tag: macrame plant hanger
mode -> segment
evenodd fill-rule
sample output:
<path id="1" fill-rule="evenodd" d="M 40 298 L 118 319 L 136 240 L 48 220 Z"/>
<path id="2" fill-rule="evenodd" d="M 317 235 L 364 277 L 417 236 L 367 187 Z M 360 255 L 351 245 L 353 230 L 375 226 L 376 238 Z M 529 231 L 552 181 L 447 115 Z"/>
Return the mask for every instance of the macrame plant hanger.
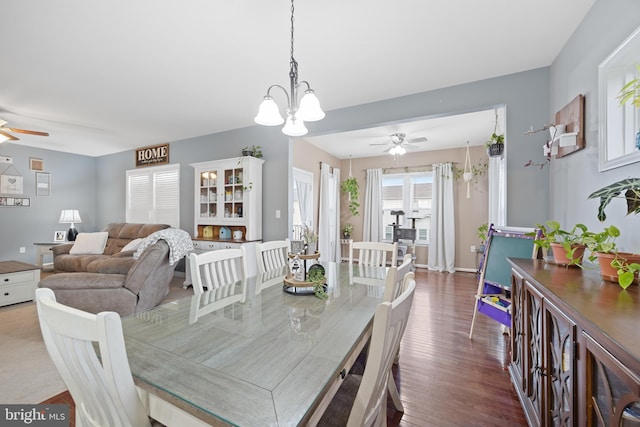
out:
<path id="1" fill-rule="evenodd" d="M 465 164 L 464 168 L 463 177 L 464 180 L 467 184 L 467 189 L 466 198 L 470 198 L 470 183 L 473 177 L 473 176 L 470 157 L 469 142 L 467 140 L 466 153 Z"/>

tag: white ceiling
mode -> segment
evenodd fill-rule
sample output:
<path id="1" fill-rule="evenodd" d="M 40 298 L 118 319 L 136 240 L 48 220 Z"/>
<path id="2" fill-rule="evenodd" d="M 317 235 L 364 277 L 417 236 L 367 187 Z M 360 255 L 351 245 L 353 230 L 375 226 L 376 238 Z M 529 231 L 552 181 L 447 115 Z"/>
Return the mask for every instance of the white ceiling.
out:
<path id="1" fill-rule="evenodd" d="M 118 0 L 95 2 L 76 0 L 40 1 L 36 0 L 1 1 L 4 20 L 0 28 L 2 59 L 0 67 L 0 118 L 9 121 L 7 126 L 50 132 L 49 138 L 18 134 L 17 144 L 96 156 L 253 125 L 256 109 L 269 84 L 288 85 L 290 2 L 283 0 L 222 1 L 218 0 Z M 595 0 L 482 1 L 472 0 L 336 0 L 312 1 L 297 0 L 295 20 L 295 56 L 299 64 L 300 77 L 313 85 L 325 111 L 416 93 L 550 65 Z M 423 135 L 435 141 L 436 131 L 431 129 Z M 408 138 L 414 137 L 418 130 L 407 128 Z"/>

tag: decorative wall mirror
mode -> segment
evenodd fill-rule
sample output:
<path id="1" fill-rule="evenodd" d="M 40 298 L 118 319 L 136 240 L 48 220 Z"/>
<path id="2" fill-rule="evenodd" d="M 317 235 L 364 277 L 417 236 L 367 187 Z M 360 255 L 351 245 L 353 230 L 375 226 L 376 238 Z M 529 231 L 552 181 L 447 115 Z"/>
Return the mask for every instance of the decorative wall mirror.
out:
<path id="1" fill-rule="evenodd" d="M 640 161 L 640 109 L 634 107 L 631 102 L 621 106 L 618 97 L 621 88 L 629 81 L 638 77 L 636 65 L 640 63 L 640 26 L 599 65 L 598 72 L 599 98 L 599 171 L 603 171 Z"/>

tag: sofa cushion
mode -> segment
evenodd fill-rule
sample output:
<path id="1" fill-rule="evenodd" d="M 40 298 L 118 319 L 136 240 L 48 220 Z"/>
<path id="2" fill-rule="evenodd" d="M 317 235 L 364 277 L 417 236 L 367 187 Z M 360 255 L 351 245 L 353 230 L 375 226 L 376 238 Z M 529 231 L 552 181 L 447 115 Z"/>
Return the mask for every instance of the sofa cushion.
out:
<path id="1" fill-rule="evenodd" d="M 108 234 L 107 232 L 96 232 L 94 233 L 79 233 L 72 247 L 68 253 L 72 255 L 97 254 L 103 254 L 107 242 Z"/>
<path id="2" fill-rule="evenodd" d="M 54 266 L 56 271 L 61 272 L 87 272 L 87 266 L 92 262 L 96 260 L 111 258 L 107 255 L 78 255 L 62 254 L 55 257 Z"/>
<path id="3" fill-rule="evenodd" d="M 121 252 L 124 247 L 133 240 L 139 238 L 144 238 L 156 231 L 170 227 L 166 224 L 151 224 L 129 223 L 110 223 L 102 230 L 109 233 L 109 237 L 107 241 L 107 245 L 103 254 L 109 255 L 113 255 Z"/>
<path id="4" fill-rule="evenodd" d="M 132 240 L 126 245 L 122 248 L 121 252 L 131 251 L 135 251 L 140 245 L 144 239 L 145 238 L 137 238 L 133 240 Z"/>

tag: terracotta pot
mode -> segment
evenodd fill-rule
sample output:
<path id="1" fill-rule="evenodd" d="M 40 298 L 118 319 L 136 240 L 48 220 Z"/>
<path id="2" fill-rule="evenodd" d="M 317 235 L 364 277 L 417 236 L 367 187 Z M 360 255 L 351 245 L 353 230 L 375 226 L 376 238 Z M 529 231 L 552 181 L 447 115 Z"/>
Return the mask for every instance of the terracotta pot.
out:
<path id="1" fill-rule="evenodd" d="M 563 246 L 559 243 L 551 243 L 551 248 L 554 258 L 554 263 L 562 265 L 575 265 L 581 263 L 582 261 L 586 246 L 581 244 L 577 244 L 570 246 L 575 249 L 573 255 L 573 260 L 567 257 L 567 252 Z"/>
<path id="2" fill-rule="evenodd" d="M 611 282 L 618 283 L 618 277 L 617 270 L 611 266 L 611 262 L 616 258 L 624 263 L 627 262 L 640 263 L 640 254 L 635 254 L 623 252 L 618 252 L 617 254 L 611 253 L 602 253 L 598 252 L 597 255 L 599 263 L 601 276 L 603 280 Z M 636 277 L 633 284 L 639 284 L 640 281 L 636 272 Z"/>

